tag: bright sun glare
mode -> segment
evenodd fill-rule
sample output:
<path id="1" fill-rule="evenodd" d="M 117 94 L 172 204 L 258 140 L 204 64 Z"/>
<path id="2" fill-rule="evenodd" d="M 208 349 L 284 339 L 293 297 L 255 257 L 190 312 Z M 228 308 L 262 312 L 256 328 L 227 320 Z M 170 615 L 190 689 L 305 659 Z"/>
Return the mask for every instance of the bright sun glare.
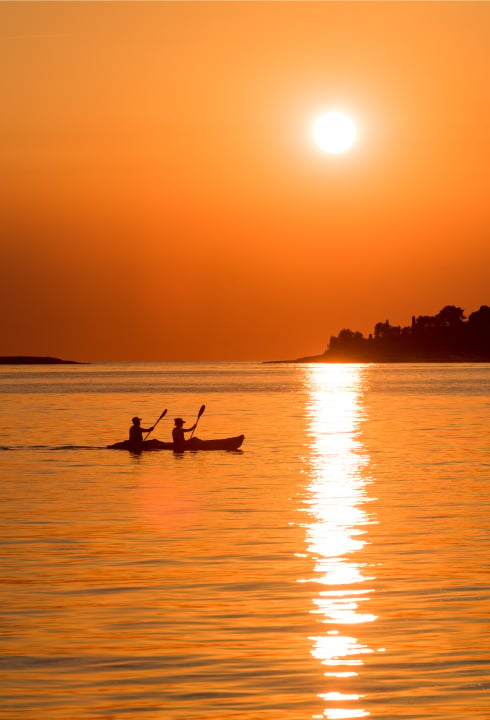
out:
<path id="1" fill-rule="evenodd" d="M 313 130 L 313 136 L 315 141 L 320 148 L 328 153 L 337 154 L 342 153 L 352 146 L 356 138 L 357 132 L 356 127 L 353 121 L 349 116 L 342 112 L 336 111 L 330 111 L 318 118 L 315 123 Z"/>

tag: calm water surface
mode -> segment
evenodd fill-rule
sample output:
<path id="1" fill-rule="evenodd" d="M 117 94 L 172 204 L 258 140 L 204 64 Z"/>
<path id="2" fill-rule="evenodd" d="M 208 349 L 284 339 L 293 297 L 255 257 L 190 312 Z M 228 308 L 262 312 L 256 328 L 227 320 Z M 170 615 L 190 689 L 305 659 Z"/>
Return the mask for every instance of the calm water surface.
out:
<path id="1" fill-rule="evenodd" d="M 490 506 L 490 365 L 263 365 L 251 363 L 149 364 L 0 367 L 2 438 L 0 445 L 1 498 L 0 717 L 8 719 L 290 720 L 370 718 L 414 720 L 487 720 L 490 716 Z M 193 422 L 202 403 L 207 406 L 195 434 L 204 438 L 246 434 L 242 451 L 175 454 L 166 451 L 137 455 L 105 449 L 107 444 L 126 438 L 131 416 L 138 414 L 148 425 L 169 408 L 154 436 L 168 440 L 174 415 Z"/>

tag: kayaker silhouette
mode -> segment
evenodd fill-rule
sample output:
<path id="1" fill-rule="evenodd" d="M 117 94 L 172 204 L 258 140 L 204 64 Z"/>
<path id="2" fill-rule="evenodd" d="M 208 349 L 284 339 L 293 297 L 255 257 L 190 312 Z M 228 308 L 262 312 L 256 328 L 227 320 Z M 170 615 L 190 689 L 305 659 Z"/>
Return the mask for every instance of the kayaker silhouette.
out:
<path id="1" fill-rule="evenodd" d="M 148 433 L 153 430 L 154 426 L 150 428 L 146 429 L 141 427 L 141 418 L 137 417 L 132 417 L 132 424 L 129 430 L 129 441 L 132 446 L 137 447 L 141 446 L 143 443 L 143 433 Z"/>
<path id="2" fill-rule="evenodd" d="M 175 452 L 182 452 L 185 450 L 186 446 L 185 434 L 194 430 L 197 424 L 197 421 L 191 428 L 184 429 L 183 426 L 186 422 L 186 421 L 179 417 L 174 419 L 174 427 L 172 431 L 173 444 L 173 448 Z"/>

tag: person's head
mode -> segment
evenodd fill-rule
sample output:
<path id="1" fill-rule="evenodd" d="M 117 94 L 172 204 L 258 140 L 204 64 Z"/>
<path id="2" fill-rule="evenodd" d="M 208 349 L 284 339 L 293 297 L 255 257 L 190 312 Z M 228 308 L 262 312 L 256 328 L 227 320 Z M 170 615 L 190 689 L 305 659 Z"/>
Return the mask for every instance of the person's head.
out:
<path id="1" fill-rule="evenodd" d="M 185 423 L 186 421 L 179 417 L 177 418 L 175 418 L 174 421 L 175 426 L 180 427 L 182 427 Z"/>
<path id="2" fill-rule="evenodd" d="M 139 426 L 141 422 L 141 418 L 135 416 L 135 417 L 132 418 L 132 422 L 134 424 L 132 425 Z"/>

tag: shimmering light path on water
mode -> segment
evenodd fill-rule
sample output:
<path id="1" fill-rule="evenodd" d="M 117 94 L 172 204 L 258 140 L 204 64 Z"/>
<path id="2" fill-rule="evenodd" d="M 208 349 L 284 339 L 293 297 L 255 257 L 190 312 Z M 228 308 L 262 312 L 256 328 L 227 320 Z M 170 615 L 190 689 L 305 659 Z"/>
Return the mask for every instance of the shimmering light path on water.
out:
<path id="1" fill-rule="evenodd" d="M 362 707 L 362 698 L 354 689 L 366 654 L 375 651 L 358 640 L 359 626 L 377 619 L 366 608 L 373 592 L 373 568 L 366 569 L 361 554 L 366 542 L 366 524 L 375 522 L 374 515 L 369 516 L 366 503 L 370 500 L 366 490 L 369 482 L 367 453 L 358 438 L 363 415 L 361 402 L 365 372 L 361 366 L 337 365 L 318 365 L 305 370 L 305 383 L 310 397 L 306 407 L 310 440 L 308 458 L 311 482 L 306 498 L 307 519 L 305 525 L 308 552 L 315 560 L 315 580 L 321 588 L 314 600 L 315 612 L 325 626 L 323 633 L 312 637 L 312 653 L 325 667 L 327 691 L 320 694 L 326 705 L 325 716 L 332 718 L 363 717 L 368 714 Z"/>
<path id="2" fill-rule="evenodd" d="M 1 497 L 0 718 L 12 719 L 197 720 L 201 719 L 280 720 L 372 718 L 414 720 L 487 720 L 490 673 L 488 543 L 490 534 L 489 491 L 490 365 L 270 366 L 248 363 L 159 364 L 155 363 L 0 369 L 2 405 Z M 133 414 L 151 424 L 166 406 L 170 410 L 155 434 L 167 440 L 175 414 L 193 422 L 202 403 L 207 405 L 197 431 L 202 438 L 246 434 L 243 451 L 174 455 L 168 451 L 137 456 L 105 449 L 105 445 L 125 437 Z"/>

